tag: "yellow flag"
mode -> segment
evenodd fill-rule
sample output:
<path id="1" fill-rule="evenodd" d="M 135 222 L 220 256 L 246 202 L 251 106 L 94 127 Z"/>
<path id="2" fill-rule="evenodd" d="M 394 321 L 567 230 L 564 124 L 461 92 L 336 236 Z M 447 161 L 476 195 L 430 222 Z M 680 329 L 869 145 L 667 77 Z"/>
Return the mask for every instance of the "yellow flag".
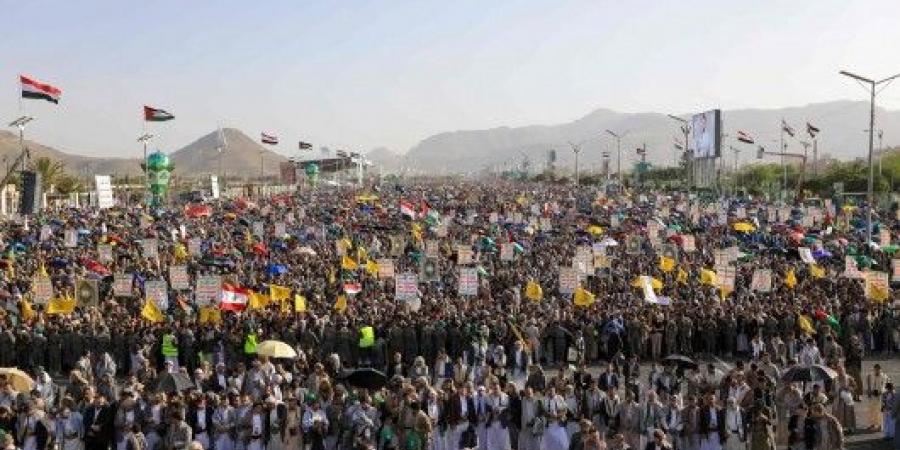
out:
<path id="1" fill-rule="evenodd" d="M 379 267 L 377 263 L 373 260 L 368 260 L 365 269 L 367 273 L 371 276 L 376 277 L 378 274 Z"/>
<path id="2" fill-rule="evenodd" d="M 672 272 L 675 268 L 676 263 L 674 259 L 663 256 L 660 255 L 659 266 L 662 271 L 666 273 Z"/>
<path id="3" fill-rule="evenodd" d="M 724 286 L 719 286 L 719 292 L 720 298 L 723 302 L 732 291 L 731 287 L 726 286 L 722 285 Z"/>
<path id="4" fill-rule="evenodd" d="M 586 231 L 592 235 L 599 235 L 603 233 L 603 231 L 602 227 L 596 225 L 592 225 L 588 227 Z"/>
<path id="5" fill-rule="evenodd" d="M 717 275 L 715 271 L 704 269 L 700 269 L 700 280 L 701 284 L 715 285 L 717 281 Z"/>
<path id="6" fill-rule="evenodd" d="M 801 314 L 798 318 L 797 323 L 801 330 L 808 335 L 812 335 L 816 334 L 814 327 L 812 325 L 811 319 L 807 316 Z"/>
<path id="7" fill-rule="evenodd" d="M 306 298 L 299 294 L 295 294 L 294 299 L 294 311 L 297 312 L 305 313 L 307 309 L 306 304 Z"/>
<path id="8" fill-rule="evenodd" d="M 151 322 L 156 323 L 162 322 L 164 320 L 164 316 L 156 303 L 153 299 L 147 298 L 141 311 L 141 316 L 145 319 Z"/>
<path id="9" fill-rule="evenodd" d="M 251 291 L 249 295 L 249 308 L 254 310 L 261 309 L 267 307 L 270 301 L 269 297 L 263 294 Z"/>
<path id="10" fill-rule="evenodd" d="M 789 289 L 793 289 L 796 285 L 797 283 L 797 279 L 793 268 L 792 268 L 790 269 L 789 269 L 785 276 L 784 282 L 785 284 Z"/>
<path id="11" fill-rule="evenodd" d="M 826 271 L 820 266 L 816 264 L 810 264 L 809 269 L 810 271 L 810 275 L 814 278 L 824 278 L 826 275 Z"/>
<path id="12" fill-rule="evenodd" d="M 51 315 L 60 314 L 70 314 L 73 312 L 76 305 L 76 302 L 74 298 L 67 297 L 61 298 L 57 297 L 50 300 L 48 303 L 46 312 Z"/>
<path id="13" fill-rule="evenodd" d="M 44 277 L 48 277 L 49 275 L 43 262 L 41 262 L 38 269 L 38 275 Z"/>
<path id="14" fill-rule="evenodd" d="M 580 286 L 576 290 L 574 294 L 574 304 L 577 306 L 587 307 L 591 305 L 595 302 L 595 295 Z"/>
<path id="15" fill-rule="evenodd" d="M 199 323 L 202 324 L 212 323 L 213 324 L 217 324 L 221 322 L 221 312 L 219 308 L 212 306 L 200 308 L 199 313 Z"/>
<path id="16" fill-rule="evenodd" d="M 333 309 L 342 314 L 346 311 L 347 307 L 347 300 L 345 295 L 339 295 L 336 300 L 334 304 Z"/>
<path id="17" fill-rule="evenodd" d="M 412 223 L 411 230 L 411 234 L 414 239 L 418 241 L 422 241 L 422 226 L 418 223 Z"/>
<path id="18" fill-rule="evenodd" d="M 291 288 L 283 286 L 271 284 L 269 287 L 269 293 L 271 300 L 279 302 L 290 298 L 291 294 Z"/>
<path id="19" fill-rule="evenodd" d="M 27 300 L 22 299 L 21 304 L 21 314 L 23 321 L 30 321 L 37 315 L 33 308 L 31 304 L 32 303 Z"/>
<path id="20" fill-rule="evenodd" d="M 174 247 L 173 252 L 174 257 L 178 261 L 182 261 L 188 258 L 188 254 L 187 249 L 183 244 L 179 243 Z"/>
<path id="21" fill-rule="evenodd" d="M 676 282 L 677 282 L 684 285 L 687 284 L 688 280 L 688 275 L 686 271 L 679 267 L 678 270 L 676 277 Z"/>
<path id="22" fill-rule="evenodd" d="M 358 263 L 348 256 L 342 256 L 341 267 L 344 270 L 354 270 L 358 269 Z"/>
<path id="23" fill-rule="evenodd" d="M 631 286 L 639 289 L 643 289 L 644 285 L 643 284 L 642 276 L 638 276 L 631 282 Z M 656 278 L 651 278 L 651 285 L 654 290 L 661 290 L 663 286 L 662 282 Z"/>
<path id="24" fill-rule="evenodd" d="M 525 297 L 530 300 L 535 301 L 540 301 L 543 296 L 542 288 L 538 283 L 532 280 L 529 280 L 526 285 L 525 290 Z"/>

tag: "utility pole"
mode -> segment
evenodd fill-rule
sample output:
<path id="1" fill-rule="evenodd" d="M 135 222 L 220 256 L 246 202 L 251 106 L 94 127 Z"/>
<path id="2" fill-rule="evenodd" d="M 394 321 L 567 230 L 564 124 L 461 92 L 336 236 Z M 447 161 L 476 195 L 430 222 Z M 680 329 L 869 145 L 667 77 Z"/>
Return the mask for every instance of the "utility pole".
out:
<path id="1" fill-rule="evenodd" d="M 692 177 L 692 160 L 690 159 L 689 144 L 689 138 L 690 130 L 689 123 L 686 119 L 670 114 L 669 113 L 668 117 L 681 123 L 680 128 L 684 137 L 684 144 L 683 149 L 685 161 L 685 179 L 687 186 L 688 191 L 692 185 L 691 181 Z"/>
<path id="2" fill-rule="evenodd" d="M 882 176 L 882 171 L 883 149 L 883 141 L 882 143 L 883 135 L 883 129 L 879 129 L 878 132 L 878 168 L 879 180 Z"/>
<path id="3" fill-rule="evenodd" d="M 615 138 L 616 142 L 617 154 L 617 180 L 620 186 L 622 185 L 621 158 L 621 138 L 624 134 L 620 135 L 608 129 L 607 128 L 606 132 Z"/>
<path id="4" fill-rule="evenodd" d="M 22 153 L 22 157 L 21 170 L 23 171 L 27 170 L 27 166 L 28 160 L 29 155 L 24 143 L 24 133 L 26 125 L 30 122 L 34 120 L 34 117 L 28 116 L 22 116 L 9 123 L 9 126 L 13 127 L 17 127 L 19 132 L 19 142 Z"/>
<path id="5" fill-rule="evenodd" d="M 734 191 L 737 192 L 739 184 L 738 182 L 739 166 L 739 155 L 741 151 L 738 147 L 730 146 L 728 147 L 733 151 L 734 155 L 734 160 L 733 175 Z"/>
<path id="6" fill-rule="evenodd" d="M 869 148 L 868 155 L 869 173 L 867 199 L 868 203 L 867 212 L 867 231 L 866 236 L 867 240 L 865 248 L 868 248 L 868 244 L 872 241 L 872 212 L 875 206 L 874 197 L 874 168 L 873 161 L 874 139 L 874 125 L 875 105 L 876 87 L 881 84 L 887 84 L 900 76 L 900 73 L 878 81 L 870 79 L 845 71 L 839 71 L 840 74 L 854 79 L 862 83 L 868 84 L 870 89 L 870 115 L 869 138 Z"/>
<path id="7" fill-rule="evenodd" d="M 574 183 L 576 187 L 579 185 L 579 174 L 578 159 L 581 148 L 581 144 L 576 144 L 570 141 L 569 144 L 572 148 L 574 155 Z"/>
<path id="8" fill-rule="evenodd" d="M 780 145 L 779 152 L 782 156 L 781 157 L 781 164 L 783 169 L 783 173 L 781 189 L 782 192 L 785 192 L 787 188 L 787 167 L 784 155 L 786 151 L 786 145 L 784 141 L 785 124 L 786 123 L 783 117 L 780 126 Z"/>

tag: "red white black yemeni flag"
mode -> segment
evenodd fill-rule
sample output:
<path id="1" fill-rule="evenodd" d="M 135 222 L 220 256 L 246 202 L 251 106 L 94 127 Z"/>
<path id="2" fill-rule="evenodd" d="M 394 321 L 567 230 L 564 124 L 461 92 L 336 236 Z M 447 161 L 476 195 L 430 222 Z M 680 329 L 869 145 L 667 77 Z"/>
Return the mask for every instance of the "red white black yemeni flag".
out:
<path id="1" fill-rule="evenodd" d="M 166 121 L 174 119 L 175 116 L 164 110 L 150 107 L 145 105 L 144 108 L 144 115 L 145 121 L 157 122 Z"/>
<path id="2" fill-rule="evenodd" d="M 261 132 L 261 142 L 265 144 L 273 145 L 277 145 L 278 144 L 278 140 L 277 136 L 268 134 L 263 132 L 262 134 Z"/>
<path id="3" fill-rule="evenodd" d="M 755 143 L 754 139 L 747 133 L 743 131 L 738 131 L 737 134 L 737 139 L 741 142 L 751 144 Z"/>
<path id="4" fill-rule="evenodd" d="M 24 75 L 20 75 L 21 93 L 22 98 L 37 99 L 41 99 L 49 101 L 57 105 L 62 91 L 58 88 L 49 84 L 44 83 Z"/>

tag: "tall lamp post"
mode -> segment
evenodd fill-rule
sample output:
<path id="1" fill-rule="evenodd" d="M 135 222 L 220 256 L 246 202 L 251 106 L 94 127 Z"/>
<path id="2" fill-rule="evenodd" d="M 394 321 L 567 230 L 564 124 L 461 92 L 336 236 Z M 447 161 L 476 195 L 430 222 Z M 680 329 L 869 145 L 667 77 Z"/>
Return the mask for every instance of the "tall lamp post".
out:
<path id="1" fill-rule="evenodd" d="M 572 142 L 567 142 L 571 147 L 574 154 L 574 183 L 576 187 L 579 185 L 579 173 L 578 158 L 581 148 L 581 144 L 576 144 Z"/>
<path id="2" fill-rule="evenodd" d="M 617 156 L 617 181 L 621 187 L 622 184 L 621 163 L 621 139 L 624 134 L 620 135 L 608 129 L 607 128 L 606 133 L 607 133 L 615 138 L 616 142 Z"/>
<path id="3" fill-rule="evenodd" d="M 26 170 L 27 166 L 28 159 L 28 155 L 24 143 L 24 132 L 26 124 L 34 120 L 34 117 L 28 116 L 22 116 L 11 122 L 9 126 L 18 128 L 19 132 L 19 139 L 20 147 L 23 153 L 22 160 L 21 170 Z"/>
<path id="4" fill-rule="evenodd" d="M 689 122 L 685 119 L 668 113 L 668 117 L 679 122 L 681 130 L 684 136 L 684 145 L 683 150 L 685 155 L 686 175 L 687 188 L 690 189 L 692 170 L 691 164 L 688 158 L 689 152 L 689 139 L 690 129 Z"/>
<path id="5" fill-rule="evenodd" d="M 877 81 L 846 71 L 841 70 L 840 74 L 856 80 L 861 83 L 868 85 L 870 92 L 870 117 L 869 136 L 868 163 L 869 169 L 867 199 L 868 204 L 867 211 L 867 220 L 866 247 L 872 240 L 872 211 L 874 207 L 874 167 L 873 162 L 874 136 L 875 132 L 874 127 L 875 103 L 876 87 L 883 84 L 885 85 L 889 83 L 900 76 L 900 73 Z"/>

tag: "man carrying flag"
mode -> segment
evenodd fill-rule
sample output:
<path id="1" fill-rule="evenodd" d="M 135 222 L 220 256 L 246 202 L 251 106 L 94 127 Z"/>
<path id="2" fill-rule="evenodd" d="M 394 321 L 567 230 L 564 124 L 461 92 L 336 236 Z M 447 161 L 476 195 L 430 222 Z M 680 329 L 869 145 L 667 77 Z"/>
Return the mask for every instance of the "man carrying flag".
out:
<path id="1" fill-rule="evenodd" d="M 171 120 L 175 118 L 172 114 L 164 110 L 150 107 L 145 105 L 144 108 L 144 115 L 145 121 L 152 122 L 159 122 Z"/>
<path id="2" fill-rule="evenodd" d="M 57 104 L 61 96 L 61 90 L 58 88 L 49 84 L 41 82 L 33 78 L 24 75 L 20 75 L 21 95 L 22 98 L 33 99 L 42 99 Z"/>

